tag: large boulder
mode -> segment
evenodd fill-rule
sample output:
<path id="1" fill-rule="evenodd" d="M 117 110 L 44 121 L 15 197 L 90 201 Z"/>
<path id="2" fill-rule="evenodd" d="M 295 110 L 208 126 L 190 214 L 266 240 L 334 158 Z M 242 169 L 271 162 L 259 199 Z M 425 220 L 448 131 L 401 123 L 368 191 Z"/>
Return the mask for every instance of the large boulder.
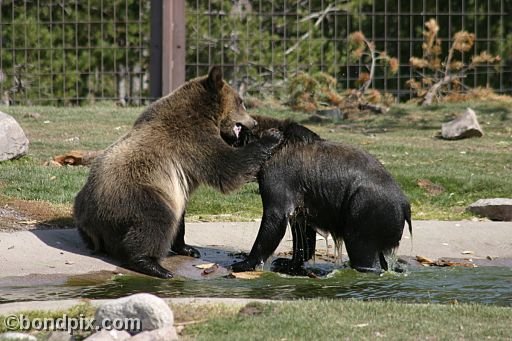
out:
<path id="1" fill-rule="evenodd" d="M 0 112 L 0 161 L 3 161 L 18 158 L 25 154 L 28 150 L 29 142 L 22 129 L 15 119 L 9 115 L 2 112 Z"/>
<path id="2" fill-rule="evenodd" d="M 143 331 L 148 331 L 165 327 L 173 326 L 174 322 L 173 312 L 164 300 L 154 295 L 145 293 L 141 293 L 113 300 L 102 305 L 97 310 L 95 316 L 95 324 L 100 327 L 110 324 L 115 328 L 125 330 L 132 334 L 136 334 Z M 127 319 L 140 319 L 140 328 L 136 330 L 136 326 L 127 324 L 119 328 L 115 325 Z"/>
<path id="3" fill-rule="evenodd" d="M 494 198 L 490 199 L 481 199 L 471 204 L 467 209 L 469 211 L 480 216 L 486 217 L 492 220 L 501 221 L 512 221 L 512 199 L 508 198 Z"/>
<path id="4" fill-rule="evenodd" d="M 441 137 L 444 139 L 454 140 L 472 137 L 479 137 L 483 136 L 483 131 L 478 122 L 475 112 L 471 108 L 467 108 L 467 110 L 463 114 L 459 116 L 455 119 L 442 125 Z"/>

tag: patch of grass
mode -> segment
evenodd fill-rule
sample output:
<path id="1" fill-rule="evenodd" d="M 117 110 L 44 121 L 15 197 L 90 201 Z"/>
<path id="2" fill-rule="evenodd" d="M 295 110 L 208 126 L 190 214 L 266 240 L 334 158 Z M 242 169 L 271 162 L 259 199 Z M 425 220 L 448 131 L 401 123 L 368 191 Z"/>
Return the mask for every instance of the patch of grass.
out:
<path id="1" fill-rule="evenodd" d="M 317 299 L 270 303 L 251 302 L 244 306 L 219 304 L 171 304 L 175 319 L 175 325 L 184 327 L 181 337 L 185 340 L 244 340 L 248 339 L 263 340 L 296 340 L 373 339 L 408 340 L 425 339 L 458 340 L 509 339 L 512 320 L 512 308 L 475 304 L 455 304 L 451 305 L 433 304 L 409 304 L 390 301 L 326 300 Z M 28 320 L 49 318 L 55 320 L 61 318 L 65 315 L 69 318 L 93 318 L 95 309 L 90 303 L 83 303 L 66 310 L 56 311 L 28 311 L 16 313 L 16 316 L 24 315 Z M 38 339 L 45 340 L 50 332 L 25 331 L 35 335 Z M 77 331 L 74 335 L 79 340 L 90 335 L 92 331 Z M 0 316 L 0 333 L 8 331 L 5 324 L 6 316 Z"/>
<path id="2" fill-rule="evenodd" d="M 392 302 L 379 302 L 313 300 L 267 305 L 256 314 L 231 314 L 214 318 L 205 323 L 201 323 L 188 326 L 184 329 L 185 338 L 200 340 L 239 340 L 244 339 L 267 340 L 338 340 L 346 339 L 365 340 L 382 338 L 392 340 L 439 339 L 444 340 L 462 339 L 466 340 L 499 339 L 506 339 L 510 337 L 510 326 L 512 322 L 512 309 L 479 305 L 431 305 L 407 304 Z"/>
<path id="3" fill-rule="evenodd" d="M 401 104 L 393 107 L 388 114 L 379 115 L 363 113 L 337 124 L 307 125 L 326 139 L 357 145 L 371 153 L 381 160 L 403 188 L 413 205 L 413 219 L 432 219 L 453 220 L 469 218 L 470 214 L 464 211 L 465 207 L 479 198 L 500 197 L 512 197 L 512 115 L 512 107 L 509 102 L 489 101 L 438 104 L 430 107 L 421 107 L 415 104 Z M 85 167 L 51 167 L 42 165 L 53 156 L 75 149 L 84 150 L 97 150 L 105 148 L 127 131 L 143 108 L 120 108 L 110 104 L 76 108 L 36 107 L 12 107 L 0 109 L 14 116 L 25 130 L 31 142 L 29 155 L 20 159 L 0 163 L 0 192 L 9 200 L 43 201 L 53 205 L 66 206 L 69 213 L 74 197 L 85 181 L 89 169 Z M 239 191 L 229 195 L 222 195 L 210 188 L 202 187 L 192 196 L 187 213 L 187 220 L 213 221 L 245 221 L 261 218 L 261 203 L 256 184 L 248 184 Z M 469 106 L 476 111 L 485 134 L 482 138 L 457 141 L 444 141 L 435 137 L 442 123 L 452 119 Z M 266 107 L 253 109 L 252 113 L 304 121 L 309 115 L 284 109 Z M 417 185 L 418 179 L 427 179 L 443 187 L 445 191 L 438 195 L 431 195 Z M 37 119 L 27 116 L 31 112 L 37 112 L 42 116 Z"/>
<path id="4" fill-rule="evenodd" d="M 187 208 L 187 219 L 193 221 L 248 221 L 261 218 L 262 210 L 262 206 L 257 183 L 250 183 L 243 187 L 237 192 L 224 196 L 214 189 L 207 187 L 200 187 L 191 198 Z"/>
<path id="5" fill-rule="evenodd" d="M 57 204 L 70 204 L 76 194 L 85 182 L 86 177 L 88 173 L 88 168 L 84 167 L 58 167 L 44 166 L 40 161 L 29 156 L 17 160 L 4 162 L 0 166 L 0 170 L 3 176 L 6 180 L 2 186 L 4 196 L 13 197 L 24 200 L 39 200 L 46 201 Z"/>
<path id="6" fill-rule="evenodd" d="M 12 331 L 17 331 L 25 333 L 34 334 L 40 340 L 47 340 L 52 331 L 50 330 L 43 331 L 39 330 L 25 329 L 25 327 L 22 323 L 28 324 L 29 327 L 34 326 L 28 323 L 37 319 L 41 321 L 45 319 L 49 321 L 55 321 L 62 320 L 65 316 L 69 319 L 91 319 L 94 317 L 95 309 L 90 303 L 82 303 L 65 310 L 48 311 L 38 310 L 21 311 L 14 314 L 6 315 L 0 315 L 0 333 Z M 74 340 L 81 340 L 92 334 L 93 331 L 89 330 L 77 330 L 73 332 Z M 18 321 L 24 320 L 16 325 L 12 316 L 16 316 Z M 9 324 L 10 328 L 6 328 Z"/>
<path id="7" fill-rule="evenodd" d="M 188 325 L 194 324 L 221 317 L 226 318 L 233 317 L 237 315 L 240 309 L 240 305 L 236 304 L 231 305 L 225 304 L 197 304 L 192 303 L 188 304 L 170 304 L 175 320 L 175 324 Z"/>

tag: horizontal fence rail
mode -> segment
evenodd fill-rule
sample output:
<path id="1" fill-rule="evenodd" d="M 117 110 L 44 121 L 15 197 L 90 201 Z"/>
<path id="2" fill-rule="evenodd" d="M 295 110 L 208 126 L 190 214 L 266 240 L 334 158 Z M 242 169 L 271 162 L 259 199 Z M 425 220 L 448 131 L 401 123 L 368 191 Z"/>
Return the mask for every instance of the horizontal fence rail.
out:
<path id="1" fill-rule="evenodd" d="M 171 72 L 172 79 L 188 79 L 205 74 L 212 64 L 223 66 L 225 77 L 240 91 L 253 95 L 287 98 L 287 80 L 299 72 L 313 73 L 324 72 L 336 78 L 339 91 L 355 87 L 360 74 L 366 67 L 361 61 L 352 59 L 348 47 L 348 38 L 352 32 L 362 31 L 368 39 L 374 41 L 378 49 L 399 60 L 399 69 L 391 75 L 386 68 L 378 68 L 372 87 L 406 100 L 413 95 L 405 83 L 417 74 L 409 65 L 410 56 L 422 57 L 422 32 L 426 21 L 433 17 L 439 22 L 443 51 L 448 51 L 453 33 L 463 29 L 475 33 L 476 39 L 473 49 L 460 57 L 465 61 L 484 50 L 503 56 L 501 66 L 482 65 L 470 72 L 463 81 L 468 87 L 489 86 L 501 93 L 512 93 L 512 1 L 504 0 L 263 0 L 116 0 L 111 1 L 101 0 L 2 0 L 0 8 L 0 91 L 3 103 L 74 105 L 104 100 L 116 101 L 120 104 L 142 105 L 167 92 L 166 79 Z M 177 39 L 168 29 L 185 30 L 185 44 L 170 46 L 160 39 Z M 185 20 L 178 15 L 164 15 L 180 5 L 184 4 Z M 179 57 L 178 53 L 184 53 L 184 64 Z"/>

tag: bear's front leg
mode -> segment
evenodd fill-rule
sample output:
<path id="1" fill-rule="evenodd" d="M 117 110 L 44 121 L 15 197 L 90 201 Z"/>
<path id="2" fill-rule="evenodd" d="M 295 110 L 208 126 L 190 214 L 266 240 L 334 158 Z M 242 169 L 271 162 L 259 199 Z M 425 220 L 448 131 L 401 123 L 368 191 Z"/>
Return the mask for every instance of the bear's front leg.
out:
<path id="1" fill-rule="evenodd" d="M 272 263 L 271 269 L 273 272 L 277 272 L 295 276 L 309 276 L 310 272 L 305 269 L 304 263 L 311 259 L 314 255 L 316 243 L 316 231 L 311 226 L 307 224 L 307 220 L 303 213 L 296 211 L 292 219 L 290 219 L 290 224 L 292 233 L 293 249 L 293 254 L 292 259 L 284 258 L 277 258 Z"/>
<path id="2" fill-rule="evenodd" d="M 179 224 L 177 233 L 175 239 L 171 245 L 170 254 L 174 254 L 188 256 L 196 258 L 200 258 L 200 252 L 195 248 L 185 243 L 184 237 L 185 233 L 185 221 L 184 223 L 185 215 L 185 211 L 181 217 L 180 223 Z"/>
<path id="3" fill-rule="evenodd" d="M 265 208 L 260 228 L 255 242 L 249 255 L 246 260 L 235 263 L 230 267 L 233 272 L 249 271 L 254 270 L 256 266 L 267 260 L 270 255 L 275 251 L 284 236 L 288 222 L 288 217 L 287 210 L 279 206 L 275 207 Z"/>

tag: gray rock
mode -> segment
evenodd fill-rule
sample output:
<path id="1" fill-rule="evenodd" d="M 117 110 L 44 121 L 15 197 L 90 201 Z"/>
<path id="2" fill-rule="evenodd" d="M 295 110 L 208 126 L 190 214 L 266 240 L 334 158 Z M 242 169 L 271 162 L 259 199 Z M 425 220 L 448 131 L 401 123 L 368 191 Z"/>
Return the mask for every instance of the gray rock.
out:
<path id="1" fill-rule="evenodd" d="M 128 332 L 124 331 L 121 331 L 113 329 L 114 330 L 102 330 L 98 332 L 93 334 L 84 340 L 85 341 L 120 341 L 127 340 L 131 338 L 131 336 Z"/>
<path id="2" fill-rule="evenodd" d="M 143 332 L 136 335 L 131 338 L 130 341 L 171 341 L 178 340 L 178 336 L 176 330 L 176 328 L 172 326 L 162 328 Z"/>
<path id="3" fill-rule="evenodd" d="M 36 337 L 28 334 L 17 332 L 8 332 L 0 334 L 0 341 L 37 341 Z"/>
<path id="4" fill-rule="evenodd" d="M 304 123 L 325 123 L 323 122 L 329 123 L 333 121 L 328 117 L 316 114 L 312 114 L 314 115 L 310 115 L 305 121 L 304 119 Z"/>
<path id="5" fill-rule="evenodd" d="M 3 161 L 17 158 L 25 154 L 28 150 L 29 142 L 22 129 L 14 118 L 0 111 L 0 161 Z"/>
<path id="6" fill-rule="evenodd" d="M 486 217 L 492 220 L 503 221 L 512 221 L 512 199 L 508 198 L 494 198 L 490 199 L 481 199 L 473 203 L 467 207 L 467 210 L 475 214 Z"/>
<path id="7" fill-rule="evenodd" d="M 37 120 L 38 119 L 41 117 L 41 114 L 37 112 L 29 112 L 23 115 L 25 116 L 22 117 L 28 118 L 32 118 Z"/>
<path id="8" fill-rule="evenodd" d="M 343 119 L 343 115 L 340 109 L 336 107 L 334 108 L 317 109 L 316 114 L 317 115 L 325 117 L 329 117 L 336 121 L 339 120 Z"/>
<path id="9" fill-rule="evenodd" d="M 455 119 L 442 125 L 441 137 L 444 139 L 453 140 L 466 138 L 473 137 L 479 137 L 483 136 L 483 131 L 478 122 L 475 112 L 471 108 L 467 108 L 467 110 L 461 115 Z"/>
<path id="10" fill-rule="evenodd" d="M 126 330 L 132 334 L 136 334 L 143 331 L 158 329 L 169 326 L 173 326 L 174 322 L 173 314 L 170 308 L 165 301 L 154 295 L 145 293 L 141 293 L 114 300 L 100 306 L 97 310 L 95 316 L 95 322 L 97 326 L 102 326 L 103 321 L 119 323 L 125 319 L 138 319 L 140 326 L 131 325 L 133 326 L 126 325 L 119 329 Z"/>
<path id="11" fill-rule="evenodd" d="M 48 337 L 48 338 L 44 340 L 49 341 L 72 341 L 74 340 L 73 336 L 68 333 L 69 332 L 61 331 L 53 331 Z"/>

